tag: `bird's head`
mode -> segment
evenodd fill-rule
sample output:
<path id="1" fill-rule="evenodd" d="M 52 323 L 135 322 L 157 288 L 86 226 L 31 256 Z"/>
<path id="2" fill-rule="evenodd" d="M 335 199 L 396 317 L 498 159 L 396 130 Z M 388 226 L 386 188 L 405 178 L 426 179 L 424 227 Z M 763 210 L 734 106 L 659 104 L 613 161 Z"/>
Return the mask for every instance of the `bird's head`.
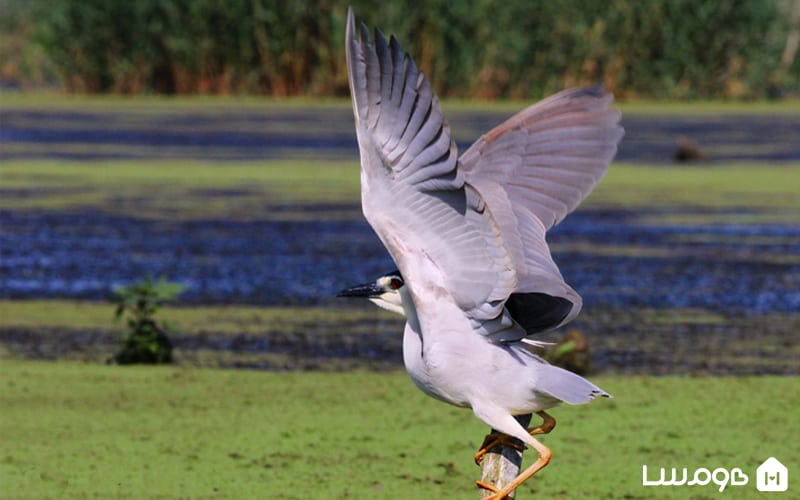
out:
<path id="1" fill-rule="evenodd" d="M 405 283 L 399 270 L 395 270 L 380 277 L 373 282 L 358 285 L 348 288 L 337 293 L 337 297 L 357 297 L 366 298 L 380 307 L 398 314 L 405 315 L 400 290 Z"/>

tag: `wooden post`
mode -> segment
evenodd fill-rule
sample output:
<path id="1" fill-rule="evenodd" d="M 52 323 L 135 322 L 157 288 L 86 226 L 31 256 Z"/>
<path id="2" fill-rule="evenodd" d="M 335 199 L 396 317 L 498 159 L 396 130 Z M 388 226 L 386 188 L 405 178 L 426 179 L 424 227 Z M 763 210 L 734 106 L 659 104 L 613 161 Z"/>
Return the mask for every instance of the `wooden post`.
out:
<path id="1" fill-rule="evenodd" d="M 481 464 L 481 482 L 492 485 L 498 489 L 501 489 L 515 479 L 518 475 L 521 469 L 523 453 L 512 447 L 498 445 L 483 457 Z M 514 417 L 526 429 L 530 426 L 531 414 Z M 481 489 L 480 498 L 484 498 L 493 494 L 490 490 Z M 515 492 L 508 496 L 514 498 Z M 521 441 L 515 440 L 518 444 L 522 445 Z M 493 428 L 491 432 L 497 432 Z"/>

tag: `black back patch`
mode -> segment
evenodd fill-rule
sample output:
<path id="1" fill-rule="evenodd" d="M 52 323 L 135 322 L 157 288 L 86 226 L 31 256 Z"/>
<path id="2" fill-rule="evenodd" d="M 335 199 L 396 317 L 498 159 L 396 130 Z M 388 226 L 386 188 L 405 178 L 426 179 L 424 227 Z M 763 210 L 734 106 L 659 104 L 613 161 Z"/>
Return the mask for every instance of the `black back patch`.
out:
<path id="1" fill-rule="evenodd" d="M 515 293 L 511 294 L 505 305 L 514 320 L 522 326 L 528 335 L 548 330 L 558 326 L 567 316 L 571 312 L 573 305 L 571 301 L 560 297 L 556 297 L 543 293 L 534 292 L 530 293 Z"/>

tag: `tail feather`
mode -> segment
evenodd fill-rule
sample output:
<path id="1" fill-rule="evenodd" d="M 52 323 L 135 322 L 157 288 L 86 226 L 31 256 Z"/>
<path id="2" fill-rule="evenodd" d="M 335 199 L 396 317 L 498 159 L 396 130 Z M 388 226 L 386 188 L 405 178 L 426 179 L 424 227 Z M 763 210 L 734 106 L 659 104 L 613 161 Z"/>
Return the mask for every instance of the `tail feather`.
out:
<path id="1" fill-rule="evenodd" d="M 559 400 L 572 405 L 585 404 L 597 397 L 604 397 L 608 398 L 613 397 L 608 393 L 589 381 L 578 375 L 556 366 L 548 365 L 547 368 L 541 375 L 537 385 L 537 390 Z"/>

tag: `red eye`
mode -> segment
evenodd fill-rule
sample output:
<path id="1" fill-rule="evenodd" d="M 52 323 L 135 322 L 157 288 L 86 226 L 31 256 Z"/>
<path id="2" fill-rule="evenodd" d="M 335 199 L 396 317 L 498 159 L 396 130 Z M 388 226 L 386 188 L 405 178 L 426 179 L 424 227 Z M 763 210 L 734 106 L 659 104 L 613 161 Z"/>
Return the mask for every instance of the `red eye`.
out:
<path id="1" fill-rule="evenodd" d="M 403 284 L 404 283 L 400 280 L 396 278 L 392 278 L 390 282 L 390 287 L 391 289 L 396 290 L 400 288 Z"/>

